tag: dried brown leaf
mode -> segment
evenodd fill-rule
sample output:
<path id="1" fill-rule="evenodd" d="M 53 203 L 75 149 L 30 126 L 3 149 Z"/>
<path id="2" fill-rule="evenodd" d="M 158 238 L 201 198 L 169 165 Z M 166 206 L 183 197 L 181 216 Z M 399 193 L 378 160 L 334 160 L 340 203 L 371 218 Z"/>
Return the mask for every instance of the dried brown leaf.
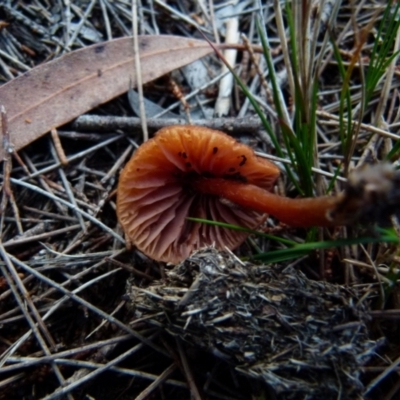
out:
<path id="1" fill-rule="evenodd" d="M 132 38 L 121 38 L 87 47 L 67 54 L 55 60 L 39 66 L 0 87 L 0 105 L 4 105 L 7 112 L 11 142 L 15 150 L 20 149 L 52 129 L 61 125 L 125 92 L 136 85 L 136 75 L 134 63 Z M 139 38 L 142 75 L 143 84 L 153 80 L 175 69 L 183 66 L 212 52 L 212 48 L 204 41 L 174 36 L 164 36 L 143 36 Z M 3 159 L 2 139 L 0 141 L 0 159 Z"/>

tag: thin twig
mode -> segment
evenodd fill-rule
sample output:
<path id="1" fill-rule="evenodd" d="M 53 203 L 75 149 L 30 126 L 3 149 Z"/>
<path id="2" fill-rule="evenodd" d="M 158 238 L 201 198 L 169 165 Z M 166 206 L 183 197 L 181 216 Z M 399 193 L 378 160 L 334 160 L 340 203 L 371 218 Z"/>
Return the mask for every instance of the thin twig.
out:
<path id="1" fill-rule="evenodd" d="M 176 342 L 183 370 L 184 370 L 188 385 L 190 388 L 191 394 L 194 400 L 202 400 L 202 396 L 201 396 L 196 384 L 189 364 L 180 339 L 176 337 Z"/>
<path id="2" fill-rule="evenodd" d="M 125 331 L 129 333 L 134 337 L 145 344 L 157 351 L 168 356 L 166 352 L 158 346 L 153 343 L 149 340 L 130 328 L 125 324 L 96 307 L 87 301 L 78 296 L 73 292 L 66 289 L 54 281 L 45 276 L 21 261 L 10 255 L 10 259 L 15 263 L 18 264 L 21 268 L 35 276 L 39 279 L 47 284 L 56 288 L 62 293 L 67 296 L 71 299 L 82 305 L 96 314 L 107 320 L 111 323 L 116 325 Z"/>
<path id="3" fill-rule="evenodd" d="M 50 400 L 57 399 L 66 394 L 77 388 L 86 382 L 93 379 L 105 371 L 118 364 L 125 359 L 133 354 L 137 353 L 143 346 L 142 342 L 126 351 L 114 359 L 93 371 L 89 373 L 83 377 L 61 388 L 56 390 L 54 393 L 43 398 L 43 400 Z"/>
<path id="4" fill-rule="evenodd" d="M 95 129 L 102 131 L 111 132 L 120 129 L 130 131 L 141 127 L 140 119 L 136 117 L 118 117 L 110 116 L 88 115 L 84 115 L 77 118 L 73 124 L 74 129 L 86 131 Z M 251 117 L 245 118 L 224 118 L 202 119 L 193 120 L 193 124 L 199 126 L 204 126 L 213 129 L 227 131 L 233 135 L 237 135 L 245 133 L 252 134 L 264 128 L 259 118 Z M 164 127 L 175 125 L 181 125 L 186 123 L 185 118 L 157 118 L 147 118 L 147 125 L 150 130 L 158 130 Z"/>
<path id="5" fill-rule="evenodd" d="M 144 400 L 149 397 L 151 393 L 167 380 L 167 379 L 176 369 L 177 368 L 175 364 L 172 364 L 162 372 L 154 381 L 151 385 L 150 385 L 143 391 L 137 396 L 136 395 L 135 400 Z"/>
<path id="6" fill-rule="evenodd" d="M 97 219 L 91 215 L 84 211 L 76 207 L 72 204 L 63 199 L 62 199 L 35 186 L 17 179 L 11 178 L 11 182 L 15 184 L 29 189 L 51 199 L 58 202 L 79 213 L 84 217 L 94 224 L 98 226 L 103 230 L 108 233 L 124 245 L 125 240 L 119 235 L 107 226 Z"/>
<path id="7" fill-rule="evenodd" d="M 133 42 L 133 52 L 135 64 L 136 80 L 136 85 L 139 97 L 139 104 L 141 125 L 143 137 L 143 142 L 147 141 L 149 137 L 147 128 L 146 115 L 143 98 L 144 98 L 143 91 L 142 74 L 141 67 L 139 45 L 138 30 L 138 26 L 137 11 L 138 13 L 137 4 L 137 0 L 132 0 L 132 20 Z"/>

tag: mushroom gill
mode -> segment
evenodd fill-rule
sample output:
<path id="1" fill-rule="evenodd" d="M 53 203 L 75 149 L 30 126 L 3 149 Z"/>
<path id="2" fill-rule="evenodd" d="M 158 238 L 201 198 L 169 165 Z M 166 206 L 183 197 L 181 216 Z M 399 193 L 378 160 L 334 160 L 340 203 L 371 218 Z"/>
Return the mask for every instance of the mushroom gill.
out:
<path id="1" fill-rule="evenodd" d="M 217 179 L 254 185 L 270 192 L 279 174 L 279 169 L 273 164 L 256 156 L 251 148 L 238 142 L 224 133 L 201 127 L 189 126 L 171 126 L 160 130 L 158 134 L 140 147 L 122 171 L 119 182 L 117 196 L 117 212 L 119 220 L 128 238 L 140 250 L 155 260 L 176 263 L 187 257 L 195 250 L 213 244 L 220 249 L 227 247 L 233 249 L 242 243 L 249 234 L 215 226 L 188 221 L 187 217 L 203 218 L 242 226 L 253 230 L 264 221 L 266 214 L 224 200 L 219 196 L 202 192 L 196 189 L 196 182 Z"/>

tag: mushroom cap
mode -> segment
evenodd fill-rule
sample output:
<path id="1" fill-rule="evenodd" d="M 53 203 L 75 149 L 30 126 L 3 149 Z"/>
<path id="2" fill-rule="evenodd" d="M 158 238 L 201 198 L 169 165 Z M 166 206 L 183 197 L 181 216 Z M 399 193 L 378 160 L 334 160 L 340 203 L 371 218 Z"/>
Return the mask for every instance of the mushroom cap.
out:
<path id="1" fill-rule="evenodd" d="M 279 169 L 273 164 L 264 159 L 257 157 L 252 149 L 222 132 L 202 127 L 190 126 L 171 126 L 159 130 L 155 137 L 141 145 L 121 172 L 117 192 L 117 212 L 118 218 L 129 240 L 140 250 L 152 259 L 173 263 L 177 263 L 186 258 L 195 250 L 213 244 L 219 249 L 236 248 L 247 238 L 247 233 L 224 228 L 217 226 L 188 221 L 187 217 L 203 218 L 241 226 L 253 230 L 265 220 L 266 215 L 236 205 L 215 196 L 196 192 L 190 183 L 202 177 L 230 179 L 249 183 L 271 191 L 279 173 Z"/>

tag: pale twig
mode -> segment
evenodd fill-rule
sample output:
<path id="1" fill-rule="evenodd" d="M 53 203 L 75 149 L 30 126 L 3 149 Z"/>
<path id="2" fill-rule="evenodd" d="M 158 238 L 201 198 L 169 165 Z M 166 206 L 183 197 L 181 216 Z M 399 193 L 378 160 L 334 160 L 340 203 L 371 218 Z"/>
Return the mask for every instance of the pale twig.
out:
<path id="1" fill-rule="evenodd" d="M 42 175 L 38 175 L 38 180 L 40 184 L 44 190 L 50 193 L 53 193 L 53 191 L 46 181 L 46 180 Z M 36 173 L 37 171 L 35 164 L 32 161 L 28 155 L 24 152 L 23 155 L 24 158 L 26 163 L 32 172 L 32 173 Z M 55 206 L 62 216 L 67 216 L 68 210 L 58 202 L 54 202 Z M 32 175 L 31 174 L 28 170 L 28 177 Z"/>
<path id="2" fill-rule="evenodd" d="M 193 375 L 181 342 L 181 338 L 176 338 L 176 342 L 183 371 L 184 371 L 187 382 L 191 392 L 192 398 L 195 400 L 202 400 L 202 396 L 201 396 L 194 379 Z"/>
<path id="3" fill-rule="evenodd" d="M 360 128 L 368 131 L 397 141 L 400 140 L 400 136 L 396 135 L 384 130 L 365 123 L 361 123 Z M 332 123 L 336 126 L 339 126 L 339 117 L 333 114 L 331 114 L 325 111 L 319 110 L 316 111 L 316 112 L 318 116 L 330 119 L 336 122 Z M 319 120 L 318 123 L 323 124 L 328 124 L 328 122 Z M 345 118 L 343 118 L 343 124 L 347 124 L 348 120 Z M 358 122 L 354 120 L 352 120 L 352 124 L 357 124 Z"/>
<path id="4" fill-rule="evenodd" d="M 81 255 L 65 255 L 61 253 L 58 253 L 43 245 L 48 252 L 57 254 L 56 258 L 51 260 L 52 265 L 47 267 L 37 267 L 37 271 L 47 270 L 50 268 L 59 268 L 59 263 L 62 267 L 67 268 L 71 265 L 75 266 L 93 262 L 97 258 L 101 258 L 101 261 L 84 269 L 77 274 L 72 276 L 61 284 L 63 286 L 67 286 L 73 282 L 78 281 L 95 270 L 99 268 L 124 252 L 125 250 L 117 252 L 109 251 L 91 254 L 83 256 Z M 96 277 L 81 285 L 72 292 L 77 293 L 121 270 L 121 268 L 117 268 Z M 46 308 L 46 313 L 42 319 L 45 320 L 65 302 L 69 298 L 66 296 Z M 57 290 L 54 288 L 50 288 L 38 295 L 33 300 L 34 303 L 39 302 L 46 298 Z M 2 293 L 0 296 L 0 300 L 4 300 L 8 291 Z M 9 312 L 2 314 L 1 318 L 14 314 L 14 312 Z M 32 280 L 34 276 L 30 275 L 22 282 L 26 283 L 25 280 Z M 84 260 L 82 263 L 82 258 L 89 258 L 89 260 Z M 5 323 L 3 319 L 1 323 Z M 69 263 L 68 260 L 72 260 Z"/>
<path id="5" fill-rule="evenodd" d="M 26 320 L 31 328 L 40 346 L 46 355 L 52 354 L 41 336 L 39 331 L 36 325 L 27 311 L 20 296 L 19 295 L 13 281 L 4 267 L 0 265 L 3 275 L 6 279 L 8 284 L 12 291 L 15 299 L 20 308 L 24 315 Z M 4 248 L 0 243 L 0 253 L 5 263 L 10 271 L 14 271 L 13 276 L 14 280 L 18 276 L 11 262 L 9 255 L 5 252 Z M 39 324 L 44 332 L 46 332 L 46 336 L 52 347 L 55 348 L 55 344 L 40 318 L 38 314 L 36 309 L 31 302 L 28 303 L 32 306 L 31 311 L 34 311 L 38 322 L 41 321 Z M 52 363 L 52 368 L 60 384 L 64 386 L 65 380 L 59 369 L 58 366 Z M 25 300 L 27 301 L 29 296 L 25 296 Z M 17 283 L 21 282 L 17 278 Z M 21 288 L 24 288 L 23 283 Z"/>
<path id="6" fill-rule="evenodd" d="M 107 0 L 103 0 L 106 6 L 112 15 L 113 19 L 114 17 L 114 22 L 120 27 L 123 32 L 125 36 L 130 36 L 131 34 L 130 30 L 128 28 L 120 18 L 113 8 L 114 7 L 113 2 L 111 3 Z"/>
<path id="7" fill-rule="evenodd" d="M 129 131 L 127 134 L 132 130 L 140 128 L 140 119 L 136 117 L 122 117 L 91 115 L 83 115 L 75 120 L 74 125 L 75 129 L 88 130 L 96 129 L 104 131 L 113 131 L 116 129 L 123 129 Z M 263 129 L 262 121 L 257 117 L 231 118 L 198 119 L 192 121 L 194 125 L 207 127 L 213 129 L 226 131 L 233 135 L 237 135 L 243 133 L 247 133 L 251 134 Z M 157 118 L 148 118 L 147 123 L 150 130 L 156 130 L 173 125 L 181 125 L 186 123 L 185 118 Z M 104 174 L 98 170 L 98 174 Z"/>
<path id="8" fill-rule="evenodd" d="M 322 170 L 323 169 L 312 167 L 312 171 L 316 173 L 330 178 L 334 178 L 339 181 L 346 182 L 347 182 L 347 179 L 330 172 Z M 273 155 L 260 152 L 255 152 L 256 155 L 260 157 L 268 159 L 276 162 L 280 162 L 286 164 L 291 164 L 291 160 L 278 157 Z"/>
<path id="9" fill-rule="evenodd" d="M 32 322 L 31 329 L 34 325 L 33 331 L 41 344 L 44 351 L 47 346 L 41 337 L 30 315 L 27 313 L 26 308 L 22 303 L 26 302 L 38 325 L 53 350 L 57 347 L 35 306 L 31 299 L 31 298 L 22 281 L 15 269 L 14 266 L 10 260 L 9 256 L 2 245 L 0 243 L 0 254 L 3 259 L 6 266 L 7 266 L 8 272 L 1 266 L 3 274 L 7 279 L 9 285 L 12 290 L 14 295 L 21 310 L 27 319 L 28 317 L 31 324 Z M 22 294 L 24 301 L 23 302 L 21 297 L 17 291 L 17 287 Z"/>
<path id="10" fill-rule="evenodd" d="M 67 44 L 67 49 L 68 49 L 73 45 L 81 30 L 83 26 L 86 22 L 88 17 L 92 11 L 93 8 L 97 0 L 91 0 L 91 1 L 87 8 L 85 12 L 74 31 L 72 35 Z M 72 6 L 74 6 L 73 3 Z"/>
<path id="11" fill-rule="evenodd" d="M 2 144 L 4 152 L 3 169 L 2 198 L 0 204 L 0 212 L 1 216 L 0 223 L 0 240 L 3 233 L 3 228 L 4 218 L 6 211 L 7 204 L 10 203 L 14 214 L 17 228 L 19 234 L 23 234 L 23 229 L 17 204 L 16 204 L 13 192 L 10 183 L 10 178 L 12 166 L 12 160 L 11 155 L 13 151 L 13 147 L 10 138 L 10 133 L 9 131 L 7 114 L 4 106 L 0 105 L 1 122 L 2 130 Z"/>
<path id="12" fill-rule="evenodd" d="M 71 27 L 72 14 L 71 13 L 71 4 L 70 0 L 64 0 L 64 3 L 65 7 L 63 10 L 64 12 L 62 13 L 63 17 L 63 24 L 65 29 L 64 32 L 65 47 L 67 48 L 70 37 Z"/>
<path id="13" fill-rule="evenodd" d="M 29 243 L 46 239 L 62 234 L 70 232 L 81 228 L 80 223 L 75 225 L 67 226 L 68 227 L 57 229 L 59 230 L 54 230 L 40 234 L 24 237 L 18 237 L 14 239 L 10 239 L 3 244 L 5 248 L 19 245 Z"/>
<path id="14" fill-rule="evenodd" d="M 151 385 L 150 385 L 138 395 L 135 398 L 135 400 L 144 400 L 148 398 L 152 392 L 156 389 L 167 380 L 167 379 L 176 369 L 177 368 L 175 364 L 172 364 L 164 370 L 154 381 Z"/>
<path id="15" fill-rule="evenodd" d="M 16 375 L 15 375 L 5 379 L 4 380 L 0 382 L 0 388 L 4 387 L 10 384 L 11 383 L 15 382 L 26 376 L 26 374 L 25 373 L 21 373 Z"/>
<path id="16" fill-rule="evenodd" d="M 14 315 L 19 309 L 20 308 L 16 307 L 14 309 L 4 312 L 0 317 L 1 322 L 0 323 L 4 323 L 3 318 L 5 318 L 10 315 Z M 0 295 L 0 301 L 2 301 L 12 294 L 11 289 L 10 289 L 3 291 Z M 23 283 L 26 284 L 30 282 L 34 279 L 32 276 L 28 276 L 23 279 Z"/>
<path id="17" fill-rule="evenodd" d="M 389 285 L 391 284 L 390 280 L 386 278 L 381 276 L 381 275 L 378 271 L 376 263 L 373 260 L 369 252 L 366 250 L 364 245 L 360 244 L 360 248 L 361 248 L 367 260 L 368 260 L 374 271 L 378 282 L 378 286 L 382 303 L 382 309 L 384 305 L 385 293 L 385 289 L 384 284 Z"/>
<path id="18" fill-rule="evenodd" d="M 7 53 L 0 49 L 0 56 L 1 56 L 16 64 L 21 70 L 25 71 L 29 71 L 31 68 L 24 64 L 20 61 L 14 57 L 11 56 Z M 13 80 L 13 76 L 10 74 L 9 78 Z"/>
<path id="19" fill-rule="evenodd" d="M 4 352 L 1 356 L 3 358 L 0 362 L 0 367 L 2 367 L 9 357 L 16 352 L 19 347 L 28 339 L 33 331 L 32 329 L 28 331 L 13 344 L 9 349 Z M 82 285 L 78 288 L 71 292 L 74 294 L 78 293 L 93 284 L 111 275 L 118 271 L 118 269 L 108 272 L 89 281 Z M 43 321 L 47 319 L 54 312 L 66 301 L 71 297 L 67 295 L 62 298 L 56 301 L 52 306 L 46 313 L 42 318 Z M 72 277 L 61 285 L 55 283 L 54 288 L 48 290 L 40 296 L 39 296 L 38 300 L 47 296 L 55 291 L 61 287 L 65 286 L 73 281 Z M 78 279 L 96 268 L 102 264 L 101 262 L 93 266 L 74 276 L 74 278 Z M 38 269 L 35 270 L 39 273 Z"/>
<path id="20" fill-rule="evenodd" d="M 64 171 L 62 167 L 61 166 L 58 170 L 59 175 L 63 184 L 63 186 L 70 202 L 71 202 L 73 211 L 78 220 L 83 232 L 85 233 L 87 232 L 87 228 L 82 216 L 83 215 L 79 212 L 79 208 L 77 204 L 76 200 L 72 191 L 69 183 Z M 55 149 L 53 145 L 50 145 L 51 152 L 56 162 L 61 162 L 63 165 L 63 161 L 59 159 L 58 154 Z"/>
<path id="21" fill-rule="evenodd" d="M 389 366 L 380 374 L 368 384 L 364 393 L 362 394 L 366 395 L 372 390 L 384 379 L 400 365 L 400 357 L 399 357 Z"/>
<path id="22" fill-rule="evenodd" d="M 51 128 L 51 135 L 56 152 L 57 152 L 58 158 L 62 165 L 64 166 L 68 165 L 68 161 L 66 157 L 65 153 L 60 140 L 57 129 L 53 128 L 52 130 Z"/>
<path id="23" fill-rule="evenodd" d="M 220 43 L 220 39 L 219 34 L 216 23 L 214 9 L 214 1 L 212 0 L 208 0 L 209 9 L 210 17 L 209 17 L 211 21 L 212 27 L 213 30 L 215 43 L 219 44 Z"/>
<path id="24" fill-rule="evenodd" d="M 354 259 L 343 258 L 345 259 L 341 260 L 346 263 L 352 264 L 359 267 L 363 269 L 370 269 L 374 276 L 378 274 L 379 275 L 378 280 L 383 282 L 388 285 L 392 285 L 392 281 L 381 274 L 383 273 L 387 274 L 389 272 L 389 268 L 385 267 L 379 267 L 370 263 L 368 263 Z M 380 282 L 379 284 L 379 288 L 381 286 Z M 398 272 L 393 272 L 395 273 L 399 272 L 397 271 Z"/>
<path id="25" fill-rule="evenodd" d="M 139 43 L 138 33 L 137 4 L 137 0 L 132 0 L 132 20 L 133 42 L 133 52 L 135 65 L 136 81 L 136 85 L 138 93 L 139 99 L 139 104 L 141 124 L 143 137 L 143 142 L 145 142 L 149 139 L 146 118 L 146 113 L 143 98 L 143 90 L 142 75 L 140 58 Z"/>
<path id="26" fill-rule="evenodd" d="M 294 98 L 295 94 L 295 88 L 292 67 L 288 46 L 286 32 L 284 26 L 281 6 L 281 2 L 278 0 L 273 0 L 275 12 L 275 17 L 277 26 L 277 30 L 282 48 L 282 52 L 285 65 L 287 72 L 288 82 L 291 96 Z"/>
<path id="27" fill-rule="evenodd" d="M 116 173 L 121 166 L 123 164 L 124 164 L 127 158 L 131 153 L 133 149 L 133 145 L 130 144 L 125 150 L 115 163 L 111 168 L 104 176 L 100 181 L 101 185 L 107 182 L 111 177 L 115 176 Z"/>
<path id="28" fill-rule="evenodd" d="M 20 321 L 24 321 L 26 317 L 22 314 L 15 315 L 20 311 L 19 307 L 16 307 L 12 309 L 5 313 L 0 316 L 0 322 L 2 326 L 6 326 L 8 324 L 15 324 L 15 322 Z M 47 306 L 42 306 L 38 308 L 37 309 L 40 315 L 46 314 L 45 313 L 51 308 L 51 305 L 45 305 Z M 32 281 L 33 277 L 30 278 L 32 279 L 25 279 L 23 280 L 24 284 Z M 10 292 L 11 295 L 11 289 L 9 292 Z M 43 270 L 43 268 L 40 269 Z"/>
<path id="29" fill-rule="evenodd" d="M 82 368 L 96 369 L 104 366 L 104 364 L 93 362 L 84 361 L 76 359 L 71 360 L 55 355 L 52 358 L 56 364 Z M 159 376 L 145 372 L 139 371 L 129 368 L 114 367 L 109 367 L 109 370 L 117 373 L 142 379 L 156 381 L 159 377 Z M 31 357 L 10 357 L 9 362 L 21 364 L 23 363 L 29 366 L 48 363 L 51 359 L 48 357 L 43 357 L 39 358 Z M 173 379 L 167 379 L 162 382 L 180 388 L 187 389 L 187 384 L 183 382 Z M 96 343 L 96 346 L 91 345 L 82 347 L 82 350 L 74 349 L 74 354 L 80 352 L 84 352 L 86 348 L 90 346 L 87 350 L 95 349 L 101 346 Z M 121 341 L 116 341 L 112 339 L 104 342 L 110 342 L 110 344 L 118 343 Z M 71 352 L 70 350 L 68 356 L 72 356 Z M 129 337 L 125 335 L 124 340 Z M 105 347 L 105 343 L 100 345 Z"/>
<path id="30" fill-rule="evenodd" d="M 10 80 L 14 79 L 14 75 L 13 75 L 8 67 L 1 57 L 0 58 L 0 66 L 2 69 L 4 73 L 4 74 L 8 80 Z"/>
<path id="31" fill-rule="evenodd" d="M 112 40 L 113 38 L 112 31 L 111 27 L 110 22 L 105 4 L 104 5 L 104 0 L 100 0 L 100 5 L 103 17 L 107 38 L 107 40 Z"/>
<path id="32" fill-rule="evenodd" d="M 89 148 L 79 152 L 67 158 L 69 164 L 73 161 L 77 160 L 95 151 L 107 146 L 112 143 L 122 138 L 124 135 L 118 135 L 104 141 L 93 146 Z M 33 173 L 28 177 L 21 179 L 25 180 L 39 176 L 56 169 L 61 166 L 61 162 L 59 162 L 37 171 Z"/>
<path id="33" fill-rule="evenodd" d="M 59 291 L 71 299 L 87 308 L 96 314 L 107 320 L 112 324 L 116 325 L 126 332 L 131 334 L 134 337 L 145 344 L 157 351 L 168 356 L 166 352 L 158 346 L 153 343 L 149 340 L 130 328 L 125 324 L 96 307 L 92 304 L 78 296 L 72 292 L 66 289 L 59 284 L 30 267 L 26 264 L 12 256 L 10 256 L 13 262 L 19 265 L 23 269 L 28 272 L 47 284 L 54 287 Z"/>
<path id="34" fill-rule="evenodd" d="M 194 97 L 200 93 L 202 91 L 215 84 L 216 83 L 225 76 L 231 72 L 227 71 L 220 74 L 211 80 L 206 84 L 198 88 L 187 95 L 183 97 L 186 101 Z M 182 101 L 179 101 L 164 109 L 164 111 L 158 114 L 153 116 L 153 118 L 159 118 L 168 112 L 180 106 L 181 102 Z"/>
<path id="35" fill-rule="evenodd" d="M 125 243 L 124 239 L 107 226 L 97 219 L 91 215 L 84 211 L 76 207 L 72 204 L 54 195 L 43 190 L 38 187 L 22 181 L 17 179 L 11 178 L 11 182 L 17 185 L 25 187 L 53 200 L 57 201 L 66 206 L 72 210 L 77 212 L 94 224 L 98 226 L 103 230 L 108 233 L 116 239 L 123 244 Z"/>
<path id="36" fill-rule="evenodd" d="M 149 0 L 150 12 L 153 29 L 154 29 L 154 33 L 155 35 L 159 35 L 160 34 L 160 30 L 157 23 L 156 14 L 154 7 L 153 0 Z"/>
<path id="37" fill-rule="evenodd" d="M 68 216 L 61 215 L 54 213 L 45 211 L 31 207 L 27 206 L 23 206 L 23 209 L 31 212 L 51 218 L 61 220 L 61 221 L 76 222 L 76 218 Z"/>
<path id="38" fill-rule="evenodd" d="M 88 334 L 85 338 L 85 340 L 87 340 L 97 332 L 105 325 L 106 325 L 107 321 L 103 319 L 99 325 Z M 113 316 L 120 310 L 120 309 L 126 305 L 126 301 L 124 300 L 122 300 L 113 311 L 108 315 Z"/>
<path id="39" fill-rule="evenodd" d="M 211 33 L 210 31 L 204 28 L 195 22 L 194 20 L 183 14 L 174 8 L 171 7 L 163 1 L 161 0 L 153 0 L 154 2 L 155 3 L 165 9 L 173 15 L 177 16 L 179 18 L 190 25 L 191 25 L 199 30 L 207 33 Z"/>
<path id="40" fill-rule="evenodd" d="M 29 357 L 29 360 L 24 361 L 19 357 L 9 357 L 7 361 L 14 364 L 7 366 L 2 366 L 0 373 L 7 373 L 20 370 L 20 369 L 32 367 L 44 363 L 48 363 L 57 359 L 61 359 L 65 357 L 72 357 L 80 353 L 90 352 L 90 351 L 115 344 L 124 342 L 131 339 L 131 335 L 124 335 L 104 340 L 99 341 L 94 343 L 88 344 L 54 353 L 48 356 L 45 355 L 40 357 Z"/>
<path id="41" fill-rule="evenodd" d="M 43 400 L 50 400 L 57 399 L 66 394 L 77 388 L 86 382 L 93 379 L 105 371 L 118 364 L 125 359 L 135 353 L 139 351 L 143 347 L 143 343 L 140 343 L 126 351 L 114 359 L 93 371 L 89 373 L 83 377 L 57 390 L 50 395 L 43 398 Z"/>
<path id="42" fill-rule="evenodd" d="M 90 230 L 89 233 L 87 235 L 85 234 L 81 231 L 79 231 L 75 236 L 75 237 L 71 239 L 67 247 L 63 250 L 62 254 L 65 255 L 66 255 L 80 246 L 87 237 L 87 236 L 91 235 L 92 232 Z"/>
<path id="43" fill-rule="evenodd" d="M 110 263 L 118 267 L 126 270 L 137 276 L 145 279 L 151 282 L 154 278 L 150 275 L 133 267 L 132 265 L 125 264 L 117 260 L 110 258 L 106 258 L 107 261 L 110 261 Z"/>
<path id="44" fill-rule="evenodd" d="M 222 78 L 219 84 L 219 91 L 215 106 L 214 114 L 218 117 L 224 116 L 228 114 L 231 106 L 231 95 L 233 84 L 233 74 L 228 74 Z M 225 39 L 226 43 L 237 43 L 239 40 L 239 21 L 237 17 L 226 19 L 226 32 Z M 236 63 L 237 51 L 232 49 L 230 50 L 225 50 L 224 55 L 227 65 L 224 63 L 222 66 L 222 73 L 225 73 L 229 71 L 229 65 L 232 69 Z"/>

